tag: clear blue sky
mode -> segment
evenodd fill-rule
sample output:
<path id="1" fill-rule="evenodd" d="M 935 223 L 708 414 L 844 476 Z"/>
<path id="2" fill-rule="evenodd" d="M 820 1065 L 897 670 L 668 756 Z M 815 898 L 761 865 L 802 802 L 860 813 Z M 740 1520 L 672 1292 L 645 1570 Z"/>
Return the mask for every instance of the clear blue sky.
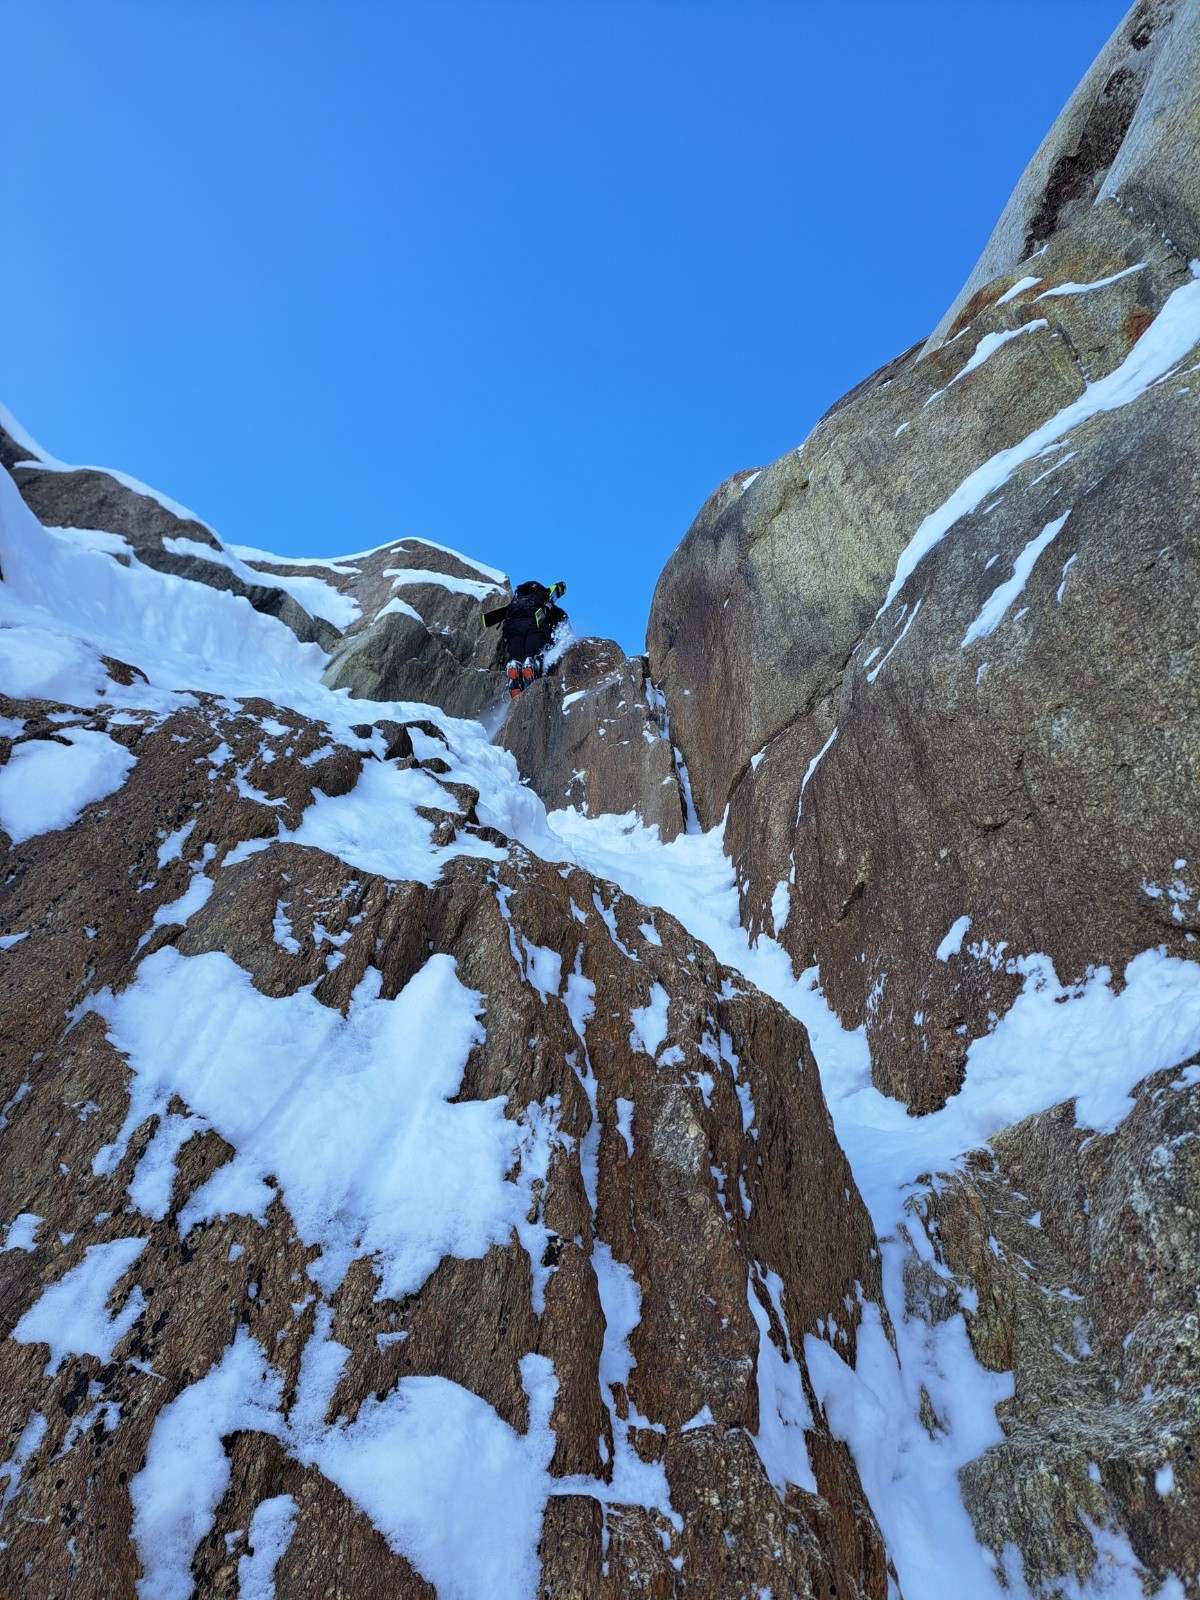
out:
<path id="1" fill-rule="evenodd" d="M 5 200 L 0 249 L 0 396 L 48 450 L 66 460 L 124 468 L 191 506 L 229 540 L 296 554 L 336 554 L 419 533 L 524 577 L 566 578 L 575 626 L 640 650 L 654 579 L 706 496 L 725 477 L 794 448 L 833 399 L 930 329 L 965 278 L 1025 163 L 1126 8 L 1124 0 L 471 0 L 85 0 L 0 0 L 0 164 Z"/>

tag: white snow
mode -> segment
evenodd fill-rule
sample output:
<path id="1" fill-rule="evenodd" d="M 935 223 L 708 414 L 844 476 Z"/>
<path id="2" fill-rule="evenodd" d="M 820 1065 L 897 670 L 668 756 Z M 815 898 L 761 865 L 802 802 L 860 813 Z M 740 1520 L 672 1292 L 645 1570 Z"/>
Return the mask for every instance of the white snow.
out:
<path id="1" fill-rule="evenodd" d="M 285 902 L 277 900 L 272 929 L 274 942 L 290 954 L 295 955 L 300 953 L 300 946 L 292 932 L 292 925 L 288 916 Z"/>
<path id="2" fill-rule="evenodd" d="M 9 760 L 0 770 L 0 824 L 17 844 L 39 834 L 61 830 L 71 825 L 88 805 L 99 802 L 119 790 L 135 763 L 135 756 L 105 733 L 94 729 L 66 727 L 53 739 L 32 739 L 14 747 Z"/>
<path id="3" fill-rule="evenodd" d="M 921 608 L 922 600 L 919 599 L 905 620 L 901 630 L 883 657 L 867 674 L 867 682 L 873 684 L 890 658 L 903 642 L 911 628 Z"/>
<path id="4" fill-rule="evenodd" d="M 338 1287 L 352 1259 L 374 1256 L 388 1298 L 415 1292 L 444 1255 L 481 1257 L 492 1243 L 505 1244 L 529 1207 L 522 1184 L 505 1181 L 521 1131 L 504 1114 L 503 1100 L 449 1102 L 459 1089 L 468 1054 L 483 1036 L 477 1018 L 483 998 L 459 984 L 451 958 L 435 954 L 392 1001 L 380 999 L 381 973 L 370 967 L 355 990 L 345 1019 L 304 990 L 281 999 L 264 996 L 227 956 L 215 952 L 187 958 L 168 946 L 142 962 L 132 986 L 94 1002 L 134 1072 L 126 1123 L 97 1170 L 111 1171 L 135 1129 L 152 1113 L 162 1114 L 176 1093 L 234 1147 L 235 1154 L 189 1201 L 180 1220 L 181 1232 L 210 1216 L 242 1211 L 262 1219 L 278 1185 L 302 1240 L 323 1250 L 309 1273 L 328 1294 Z"/>
<path id="5" fill-rule="evenodd" d="M 1067 581 L 1067 576 L 1071 567 L 1077 561 L 1077 554 L 1072 554 L 1063 565 L 1061 572 L 1061 581 L 1056 593 L 1056 601 L 1061 606 L 1063 599 Z"/>
<path id="6" fill-rule="evenodd" d="M 44 1219 L 36 1214 L 22 1211 L 7 1227 L 3 1244 L 0 1248 L 0 1253 L 15 1250 L 32 1253 L 36 1248 L 36 1232 Z"/>
<path id="7" fill-rule="evenodd" d="M 294 1498 L 287 1493 L 260 1502 L 253 1514 L 248 1532 L 249 1554 L 240 1558 L 238 1564 L 238 1600 L 275 1600 L 274 1570 L 277 1564 L 289 1546 L 298 1516 L 298 1510 Z"/>
<path id="8" fill-rule="evenodd" d="M 38 1449 L 48 1430 L 47 1418 L 40 1413 L 34 1413 L 22 1430 L 12 1455 L 0 1465 L 0 1477 L 6 1480 L 3 1496 L 0 1500 L 0 1510 L 7 1506 L 18 1491 L 25 1466 Z"/>
<path id="9" fill-rule="evenodd" d="M 426 538 L 417 536 L 406 536 L 395 542 L 401 546 L 417 545 L 449 555 L 461 564 L 468 566 L 492 582 L 498 588 L 506 587 L 510 580 L 504 572 L 479 561 L 447 546 Z"/>
<path id="10" fill-rule="evenodd" d="M 194 818 L 168 834 L 157 851 L 157 862 L 160 869 L 182 856 L 183 847 L 196 825 Z"/>
<path id="11" fill-rule="evenodd" d="M 972 920 L 968 915 L 957 918 L 936 949 L 935 956 L 939 962 L 947 962 L 950 956 L 960 954 L 965 936 L 971 925 Z"/>
<path id="12" fill-rule="evenodd" d="M 924 518 L 901 555 L 879 615 L 888 609 L 924 556 L 928 554 L 961 518 L 977 509 L 984 499 L 1010 479 L 1017 468 L 1073 429 L 1100 413 L 1128 406 L 1188 355 L 1200 338 L 1200 282 L 1194 278 L 1171 294 L 1156 318 L 1116 370 L 1087 386 L 1083 394 L 1015 445 L 999 451 L 971 473 L 943 503 Z"/>
<path id="13" fill-rule="evenodd" d="M 206 904 L 215 886 L 213 880 L 200 870 L 202 863 L 195 863 L 190 883 L 184 893 L 174 901 L 164 904 L 155 910 L 152 921 L 154 926 L 167 925 L 186 925 L 190 918 Z"/>
<path id="14" fill-rule="evenodd" d="M 54 460 L 23 427 L 7 407 L 0 403 L 0 428 L 7 432 L 19 449 L 27 453 L 30 458 L 40 465 Z"/>
<path id="15" fill-rule="evenodd" d="M 961 650 L 978 639 L 993 633 L 1024 588 L 1038 558 L 1062 529 L 1070 515 L 1069 511 L 1047 524 L 1039 534 L 1027 543 L 1013 564 L 1012 576 L 993 591 L 968 629 L 959 645 Z"/>
<path id="16" fill-rule="evenodd" d="M 141 1290 L 135 1285 L 118 1314 L 109 1316 L 106 1303 L 120 1279 L 127 1273 L 147 1245 L 145 1238 L 124 1238 L 88 1247 L 83 1260 L 55 1283 L 48 1286 L 12 1329 L 12 1337 L 22 1343 L 46 1343 L 51 1353 L 47 1373 L 55 1373 L 69 1354 L 91 1354 L 106 1363 L 146 1306 Z"/>
<path id="17" fill-rule="evenodd" d="M 770 906 L 773 934 L 777 939 L 786 925 L 790 911 L 790 896 L 789 885 L 786 879 L 780 881 L 774 889 Z"/>
<path id="18" fill-rule="evenodd" d="M 1148 263 L 1140 262 L 1132 266 L 1104 278 L 1086 283 L 1068 282 L 1045 290 L 1037 299 L 1086 294 L 1102 289 L 1125 278 L 1144 270 Z"/>
<path id="19" fill-rule="evenodd" d="M 167 1214 L 176 1175 L 177 1157 L 184 1144 L 196 1133 L 203 1131 L 208 1125 L 202 1117 L 170 1113 L 160 1118 L 159 1124 L 136 1168 L 129 1186 L 130 1201 L 140 1213 L 154 1220 L 162 1220 Z"/>
<path id="20" fill-rule="evenodd" d="M 838 728 L 835 727 L 817 753 L 809 762 L 802 780 L 797 813 L 797 824 L 802 816 L 804 795 L 806 789 L 822 759 L 833 745 L 838 737 Z"/>
<path id="21" fill-rule="evenodd" d="M 503 850 L 467 833 L 437 851 L 430 847 L 432 824 L 417 813 L 417 806 L 440 810 L 453 810 L 453 800 L 432 776 L 418 767 L 402 768 L 391 762 L 367 760 L 353 791 L 332 798 L 318 791 L 296 830 L 281 832 L 280 839 L 330 852 L 353 866 L 391 878 L 434 883 L 447 860 L 456 855 L 472 855 L 495 860 L 503 858 Z"/>
<path id="22" fill-rule="evenodd" d="M 783 1500 L 791 1483 L 816 1495 L 818 1488 L 808 1455 L 804 1431 L 814 1426 L 811 1411 L 804 1394 L 802 1373 L 794 1351 L 783 1309 L 784 1286 L 778 1273 L 759 1270 L 760 1291 L 767 1296 L 776 1313 L 787 1344 L 782 1352 L 770 1337 L 770 1319 L 751 1274 L 748 1283 L 748 1305 L 759 1332 L 757 1375 L 759 1398 L 759 1432 L 751 1436 L 770 1480 Z"/>
<path id="23" fill-rule="evenodd" d="M 530 1402 L 530 1426 L 519 1436 L 482 1398 L 439 1376 L 406 1378 L 382 1401 L 369 1397 L 351 1426 L 326 1429 L 312 1451 L 313 1462 L 363 1509 L 393 1547 L 404 1553 L 441 1594 L 456 1600 L 530 1600 L 538 1586 L 537 1544 L 550 1483 L 547 1471 L 555 1443 L 549 1420 L 556 1381 L 549 1360 L 533 1354 L 523 1357 L 520 1368 Z"/>
<path id="24" fill-rule="evenodd" d="M 683 1527 L 682 1519 L 672 1506 L 665 1472 L 661 1462 L 644 1462 L 629 1438 L 631 1424 L 647 1425 L 629 1396 L 627 1418 L 622 1418 L 613 1392 L 618 1385 L 627 1389 L 636 1362 L 629 1349 L 629 1339 L 641 1320 L 641 1290 L 630 1268 L 614 1256 L 609 1245 L 597 1239 L 593 1247 L 592 1258 L 605 1325 L 599 1368 L 601 1392 L 610 1416 L 613 1439 L 611 1482 L 583 1477 L 569 1477 L 553 1480 L 555 1494 L 590 1494 L 606 1505 L 639 1505 L 657 1510 L 679 1530 Z"/>
<path id="25" fill-rule="evenodd" d="M 616 1101 L 618 1124 L 618 1129 L 624 1142 L 628 1156 L 632 1157 L 634 1150 L 632 1124 L 634 1108 L 634 1100 L 618 1097 Z"/>
<path id="26" fill-rule="evenodd" d="M 648 1005 L 631 1010 L 631 1023 L 630 1044 L 633 1049 L 643 1051 L 654 1059 L 667 1036 L 668 1026 L 669 994 L 660 983 L 654 982 L 651 987 Z"/>
<path id="27" fill-rule="evenodd" d="M 134 1511 L 132 1533 L 145 1575 L 138 1583 L 138 1600 L 190 1600 L 193 1590 L 191 1563 L 195 1548 L 212 1528 L 215 1512 L 228 1486 L 231 1470 L 221 1439 L 238 1430 L 274 1432 L 283 1388 L 279 1374 L 267 1365 L 260 1348 L 242 1327 L 218 1364 L 164 1407 L 155 1421 L 142 1470 L 129 1483 Z"/>
<path id="28" fill-rule="evenodd" d="M 984 364 L 995 352 L 1011 341 L 1023 335 L 1048 328 L 1048 322 L 1043 318 L 1034 320 L 1018 328 L 985 334 L 979 340 L 971 356 L 946 387 L 951 387 Z M 926 406 L 937 398 L 936 393 L 926 401 Z"/>
<path id="29" fill-rule="evenodd" d="M 352 564 L 356 557 L 306 557 L 291 555 L 284 557 L 272 552 L 222 539 L 222 547 L 247 563 L 261 563 L 269 567 L 290 566 L 306 566 L 332 572 L 340 576 L 355 577 L 360 575 L 362 569 Z M 392 548 L 389 544 L 378 548 Z"/>
<path id="30" fill-rule="evenodd" d="M 483 582 L 454 576 L 426 569 L 412 568 L 386 568 L 383 575 L 393 579 L 393 586 L 398 588 L 416 585 L 433 585 L 483 601 L 496 594 L 503 585 L 504 580 Z"/>
<path id="31" fill-rule="evenodd" d="M 1006 304 L 1030 288 L 1034 287 L 1042 281 L 1041 277 L 1031 276 L 1024 276 L 1011 286 L 996 302 L 997 306 Z"/>
<path id="32" fill-rule="evenodd" d="M 361 615 L 361 607 L 357 601 L 323 578 L 309 575 L 286 574 L 276 571 L 264 572 L 251 567 L 228 547 L 217 548 L 186 537 L 167 537 L 162 542 L 168 551 L 220 565 L 247 584 L 280 589 L 289 595 L 311 616 L 324 619 L 342 631 L 352 625 Z"/>
<path id="33" fill-rule="evenodd" d="M 406 616 L 416 621 L 425 627 L 425 620 L 417 610 L 398 596 L 394 596 L 374 614 L 376 621 L 385 616 L 392 614 Z"/>
<path id="34" fill-rule="evenodd" d="M 264 696 L 285 705 L 310 703 L 326 658 L 316 645 L 302 645 L 285 625 L 256 611 L 243 599 L 140 565 L 125 568 L 101 552 L 81 548 L 42 527 L 23 502 L 9 474 L 0 467 L 0 566 L 5 580 L 0 589 L 0 690 L 19 698 L 50 697 L 76 704 L 93 703 L 102 692 L 109 701 L 172 710 L 178 702 L 140 684 L 123 691 L 113 684 L 98 657 L 104 654 L 130 663 L 145 673 L 153 688 Z"/>

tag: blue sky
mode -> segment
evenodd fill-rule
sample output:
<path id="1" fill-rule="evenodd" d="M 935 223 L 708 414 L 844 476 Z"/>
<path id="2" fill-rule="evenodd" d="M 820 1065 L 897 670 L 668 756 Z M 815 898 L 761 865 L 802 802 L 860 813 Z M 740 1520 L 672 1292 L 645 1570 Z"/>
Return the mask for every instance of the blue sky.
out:
<path id="1" fill-rule="evenodd" d="M 6 198 L 0 265 L 0 397 L 49 451 L 67 460 L 120 467 L 187 503 L 230 540 L 296 554 L 336 554 L 419 533 L 524 577 L 566 578 L 574 624 L 640 650 L 655 578 L 707 495 L 730 472 L 768 462 L 799 443 L 822 411 L 857 380 L 928 332 L 965 278 L 1028 157 L 1126 9 L 1123 0 L 789 0 L 338 0 L 0 0 L 0 165 Z"/>

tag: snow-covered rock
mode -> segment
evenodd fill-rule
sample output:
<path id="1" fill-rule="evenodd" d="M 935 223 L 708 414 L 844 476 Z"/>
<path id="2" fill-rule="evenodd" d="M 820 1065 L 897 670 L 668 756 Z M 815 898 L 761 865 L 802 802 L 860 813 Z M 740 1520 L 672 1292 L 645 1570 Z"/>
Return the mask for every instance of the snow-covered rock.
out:
<path id="1" fill-rule="evenodd" d="M 43 528 L 5 474 L 0 479 L 0 807 L 6 870 L 0 949 L 6 1020 L 0 1039 L 0 1264 L 0 1589 L 101 1596 L 397 1594 L 507 1600 L 652 1592 L 838 1594 L 886 1600 L 889 1560 L 852 1456 L 827 1425 L 809 1378 L 805 1339 L 819 1333 L 853 1363 L 859 1328 L 885 1329 L 880 1248 L 831 1123 L 805 1029 L 671 916 L 588 869 L 609 828 L 662 856 L 657 830 L 564 810 L 557 826 L 483 727 L 427 701 L 369 698 L 330 686 L 326 653 L 227 588 L 164 570 L 101 529 Z M 320 566 L 320 581 L 359 606 L 363 632 L 397 591 L 426 606 L 443 590 L 476 612 L 491 579 L 462 558 L 410 545 Z M 270 576 L 318 576 L 254 552 L 231 553 Z"/>

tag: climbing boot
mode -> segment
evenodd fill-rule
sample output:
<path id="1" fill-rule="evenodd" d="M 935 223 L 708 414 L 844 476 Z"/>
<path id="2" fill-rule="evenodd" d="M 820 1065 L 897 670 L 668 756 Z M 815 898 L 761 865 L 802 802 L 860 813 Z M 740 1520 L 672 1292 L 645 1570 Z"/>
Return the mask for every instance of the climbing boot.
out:
<path id="1" fill-rule="evenodd" d="M 509 661 L 507 665 L 507 677 L 509 681 L 510 698 L 515 699 L 520 695 L 524 686 L 522 675 L 522 664 L 515 659 Z"/>

